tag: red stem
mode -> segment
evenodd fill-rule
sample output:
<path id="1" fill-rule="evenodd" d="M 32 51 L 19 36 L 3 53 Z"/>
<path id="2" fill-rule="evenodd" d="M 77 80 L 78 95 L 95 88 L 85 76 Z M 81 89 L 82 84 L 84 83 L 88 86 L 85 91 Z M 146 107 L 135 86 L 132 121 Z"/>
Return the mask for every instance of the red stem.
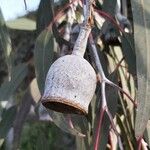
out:
<path id="1" fill-rule="evenodd" d="M 98 13 L 103 17 L 106 18 L 112 22 L 123 34 L 124 31 L 117 23 L 115 19 L 109 14 L 103 11 L 99 10 L 95 8 L 94 10 Z"/>
<path id="2" fill-rule="evenodd" d="M 137 142 L 138 146 L 138 150 L 142 150 L 142 137 L 141 137 L 139 138 L 138 138 Z"/>
<path id="3" fill-rule="evenodd" d="M 105 107 L 103 108 L 101 108 L 100 112 L 100 116 L 98 122 L 98 126 L 96 132 L 96 140 L 94 146 L 94 150 L 98 150 L 99 143 L 100 139 L 100 135 L 102 122 L 104 115 L 104 113 L 106 109 Z"/>
<path id="4" fill-rule="evenodd" d="M 116 67 L 114 71 L 113 71 L 114 73 L 117 69 L 118 71 L 118 69 L 120 66 L 123 67 L 125 67 L 121 65 L 121 64 L 124 59 L 124 56 L 119 62 Z"/>
<path id="5" fill-rule="evenodd" d="M 107 108 L 106 111 L 106 112 L 108 116 L 111 123 L 112 128 L 117 136 L 119 136 L 119 134 L 117 130 L 113 121 L 113 118 L 111 114 Z"/>
<path id="6" fill-rule="evenodd" d="M 133 104 L 135 108 L 137 108 L 137 104 L 133 98 L 132 100 L 132 97 L 121 88 L 117 85 L 116 84 L 112 84 L 108 82 L 105 82 L 108 84 L 118 89 L 119 91 L 120 89 L 120 93 L 121 92 L 127 96 Z"/>

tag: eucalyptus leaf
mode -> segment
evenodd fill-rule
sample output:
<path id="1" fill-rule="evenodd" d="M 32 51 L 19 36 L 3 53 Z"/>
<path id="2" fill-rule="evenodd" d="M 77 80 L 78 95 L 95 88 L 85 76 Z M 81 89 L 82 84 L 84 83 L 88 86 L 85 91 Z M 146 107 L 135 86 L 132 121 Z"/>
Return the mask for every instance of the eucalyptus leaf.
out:
<path id="1" fill-rule="evenodd" d="M 120 116 L 117 115 L 117 122 L 121 130 L 122 134 L 121 133 L 122 137 L 121 138 L 123 139 L 124 143 L 124 148 L 127 149 L 134 150 L 129 136 L 127 132 L 126 126 L 124 124 L 120 117 Z"/>
<path id="2" fill-rule="evenodd" d="M 0 148 L 1 148 L 4 142 L 4 141 L 3 137 L 1 140 L 0 138 Z"/>
<path id="3" fill-rule="evenodd" d="M 44 133 L 41 132 L 39 136 L 37 137 L 36 150 L 46 150 L 50 149 L 48 141 L 51 139 L 47 139 L 44 134 Z"/>
<path id="4" fill-rule="evenodd" d="M 2 84 L 0 88 L 0 100 L 8 100 L 10 96 L 14 95 L 13 94 L 24 79 L 27 76 L 28 72 L 28 68 L 26 64 L 21 64 L 16 66 L 12 69 L 12 73 L 11 77 L 12 76 L 10 81 L 7 81 Z"/>
<path id="5" fill-rule="evenodd" d="M 112 4 L 112 1 L 108 0 L 104 0 L 106 1 L 103 1 L 102 10 L 112 15 L 113 17 L 115 15 L 116 9 L 117 0 L 114 0 Z"/>
<path id="6" fill-rule="evenodd" d="M 6 109 L 2 115 L 2 119 L 0 123 L 0 138 L 5 138 L 9 130 L 12 126 L 13 125 L 13 121 L 14 121 L 17 110 L 17 107 L 15 106 L 10 107 L 7 111 Z"/>
<path id="7" fill-rule="evenodd" d="M 134 40 L 132 35 L 127 33 L 123 33 L 123 37 L 122 35 L 121 37 L 122 51 L 126 61 L 128 65 L 129 71 L 134 77 L 136 74 L 136 59 L 134 45 Z"/>
<path id="8" fill-rule="evenodd" d="M 35 30 L 36 28 L 36 22 L 35 21 L 28 18 L 24 18 L 26 17 L 22 18 L 19 18 L 15 20 L 11 21 L 7 21 L 6 23 L 7 27 L 12 28 L 10 29 L 24 30 L 30 31 L 31 30 Z"/>
<path id="9" fill-rule="evenodd" d="M 75 115 L 77 114 L 72 114 L 70 115 L 75 129 L 79 132 L 85 134 L 85 135 L 84 139 L 83 137 L 79 137 L 78 133 L 76 136 L 76 146 L 81 148 L 78 149 L 83 149 L 88 150 L 86 149 L 91 149 L 92 143 L 91 145 L 92 139 L 92 134 L 91 136 L 92 129 L 90 121 L 89 123 L 89 118 L 88 120 L 85 116 Z M 79 141 L 81 141 L 82 144 L 81 145 Z M 78 141 L 77 139 L 78 137 Z"/>
<path id="10" fill-rule="evenodd" d="M 0 8 L 0 63 L 1 61 L 0 66 L 0 85 L 2 81 L 3 83 L 3 79 L 8 73 L 9 71 L 10 73 L 10 67 L 9 69 L 10 63 L 10 59 L 9 59 L 11 51 L 11 42 L 10 37 L 5 23 L 2 13 Z"/>
<path id="11" fill-rule="evenodd" d="M 36 78 L 34 78 L 30 84 L 29 88 L 30 92 L 31 95 L 35 103 L 38 103 L 41 97 L 41 96 L 38 86 Z"/>
<path id="12" fill-rule="evenodd" d="M 76 149 L 79 150 L 87 150 L 84 142 L 84 139 L 77 136 L 76 137 Z"/>
<path id="13" fill-rule="evenodd" d="M 52 0 L 41 0 L 41 2 L 40 2 L 37 14 L 37 21 L 36 19 L 37 25 L 36 23 L 37 28 L 37 32 L 39 33 L 47 27 L 52 20 L 53 18 L 52 8 L 51 10 L 52 6 L 53 8 L 53 4 Z"/>
<path id="14" fill-rule="evenodd" d="M 46 77 L 47 72 L 53 61 L 54 51 L 56 51 L 57 47 L 57 45 L 54 37 L 51 31 L 44 30 L 38 37 L 35 44 L 34 55 L 34 59 L 36 75 L 37 80 L 39 89 L 42 95 L 44 90 L 44 85 Z"/>
<path id="15" fill-rule="evenodd" d="M 54 122 L 59 128 L 68 133 L 79 136 L 81 138 L 85 137 L 86 136 L 75 128 L 73 127 L 72 126 L 71 124 L 73 123 L 70 124 L 70 120 L 69 120 L 70 118 L 72 122 L 72 118 L 69 117 L 71 117 L 70 114 L 66 115 L 62 113 L 51 111 L 49 111 L 49 113 L 52 118 Z M 74 126 L 74 123 L 73 125 Z"/>
<path id="16" fill-rule="evenodd" d="M 149 101 L 150 95 L 150 11 L 149 7 L 150 5 L 150 1 L 148 0 L 142 0 L 144 1 L 138 0 L 131 0 L 131 4 L 133 12 L 134 30 L 135 47 L 136 55 L 137 76 L 138 87 L 137 94 L 137 101 L 138 105 L 137 110 L 135 124 L 135 136 L 138 138 L 142 137 L 148 121 L 150 114 L 150 99 Z"/>
<path id="17" fill-rule="evenodd" d="M 6 26 L 2 13 L 0 8 L 0 45 L 4 52 L 5 52 L 5 56 L 9 57 L 8 56 L 10 55 L 11 49 L 11 44 L 10 46 L 11 43 L 10 38 L 7 27 Z"/>

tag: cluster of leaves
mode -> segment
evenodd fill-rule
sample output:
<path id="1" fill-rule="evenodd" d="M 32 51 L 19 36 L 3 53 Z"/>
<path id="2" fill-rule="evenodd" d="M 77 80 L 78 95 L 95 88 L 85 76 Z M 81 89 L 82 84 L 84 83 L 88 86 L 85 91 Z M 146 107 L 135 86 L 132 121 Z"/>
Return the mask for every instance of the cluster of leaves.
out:
<path id="1" fill-rule="evenodd" d="M 55 124 L 64 131 L 73 134 L 76 139 L 76 149 L 93 149 L 98 137 L 98 145 L 99 149 L 136 149 L 141 147 L 146 148 L 150 143 L 149 124 L 147 125 L 149 118 L 150 112 L 149 93 L 150 89 L 149 84 L 150 79 L 149 64 L 150 60 L 149 55 L 149 29 L 150 25 L 148 21 L 150 14 L 148 7 L 150 6 L 148 0 L 143 1 L 144 5 L 138 0 L 122 1 L 122 12 L 116 12 L 116 8 L 118 1 L 114 0 L 113 5 L 110 0 L 100 1 L 95 1 L 93 8 L 94 26 L 92 32 L 97 50 L 105 75 L 112 81 L 117 84 L 134 99 L 137 99 L 137 106 L 138 112 L 127 96 L 124 95 L 114 88 L 109 85 L 106 86 L 106 95 L 108 107 L 113 119 L 113 121 L 105 112 L 100 126 L 101 108 L 101 101 L 102 97 L 100 84 L 98 83 L 96 91 L 89 107 L 89 113 L 87 117 L 75 115 L 67 115 L 51 111 L 47 112 L 41 105 L 39 101 L 44 89 L 44 84 L 47 72 L 52 63 L 59 57 L 66 54 L 70 54 L 78 34 L 79 30 L 79 25 L 83 20 L 82 2 L 77 0 L 67 1 L 69 0 L 60 0 L 57 2 L 41 0 L 37 13 L 32 14 L 13 22 L 5 22 L 0 11 L 0 52 L 1 56 L 0 73 L 0 113 L 1 117 L 0 126 L 0 146 L 5 147 L 4 145 L 11 145 L 6 149 L 16 149 L 19 147 L 20 139 L 25 147 L 29 147 L 25 140 L 27 129 L 22 127 L 29 127 L 30 120 L 45 124 L 48 122 L 52 119 Z M 49 149 L 52 145 L 48 138 L 51 138 L 52 132 L 48 134 L 39 133 L 35 131 L 35 135 L 31 135 L 34 144 L 44 138 L 42 145 L 48 146 L 44 149 Z M 90 44 L 88 44 L 85 57 L 93 66 L 96 70 L 95 64 L 90 49 Z M 37 134 L 41 137 L 35 141 L 33 140 Z M 42 130 L 48 130 L 47 123 L 45 129 L 42 125 Z M 130 32 L 128 33 L 125 32 L 126 27 Z M 20 138 L 22 133 L 25 138 Z M 131 32 L 132 27 L 134 32 Z M 56 130 L 50 128 L 50 130 Z M 46 134 L 47 138 L 44 137 Z"/>

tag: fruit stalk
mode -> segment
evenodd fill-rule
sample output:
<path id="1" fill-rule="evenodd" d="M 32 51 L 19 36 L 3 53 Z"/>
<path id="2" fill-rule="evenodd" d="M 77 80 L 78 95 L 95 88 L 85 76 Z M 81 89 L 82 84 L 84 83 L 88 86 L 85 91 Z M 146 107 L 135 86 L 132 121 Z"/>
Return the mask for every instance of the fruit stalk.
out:
<path id="1" fill-rule="evenodd" d="M 91 31 L 91 25 L 92 27 L 91 23 L 92 25 L 91 20 L 91 16 L 92 4 L 93 0 L 85 0 L 83 1 L 84 15 L 84 21 L 80 28 L 80 31 L 78 37 L 74 46 L 72 54 L 77 55 L 83 57 L 86 49 L 88 38 Z"/>

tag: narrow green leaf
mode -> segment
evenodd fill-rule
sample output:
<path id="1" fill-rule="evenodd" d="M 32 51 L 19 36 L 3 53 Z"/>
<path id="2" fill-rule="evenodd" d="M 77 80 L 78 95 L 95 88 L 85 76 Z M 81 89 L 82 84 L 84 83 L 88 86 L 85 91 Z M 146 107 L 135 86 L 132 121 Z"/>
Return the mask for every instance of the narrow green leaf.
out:
<path id="1" fill-rule="evenodd" d="M 122 134 L 121 135 L 122 140 L 123 138 L 124 144 L 124 148 L 127 149 L 134 150 L 133 147 L 133 146 L 129 137 L 128 132 L 127 134 L 127 129 L 120 117 L 117 115 L 117 122 L 121 130 Z"/>
<path id="2" fill-rule="evenodd" d="M 27 65 L 25 64 L 21 64 L 17 66 L 12 69 L 12 76 L 10 81 L 4 82 L 0 88 L 0 100 L 8 100 L 11 95 L 12 97 L 12 95 L 16 90 L 20 84 L 27 75 L 28 71 Z"/>
<path id="3" fill-rule="evenodd" d="M 75 128 L 73 128 L 71 127 L 69 119 L 71 119 L 72 122 L 72 118 L 69 118 L 72 116 L 65 115 L 65 114 L 53 111 L 49 111 L 49 113 L 53 120 L 56 125 L 62 130 L 68 133 L 79 136 L 83 138 L 84 136 L 84 134 L 83 134 Z M 74 124 L 73 125 L 74 127 Z"/>
<path id="4" fill-rule="evenodd" d="M 77 140 L 76 142 L 76 146 L 81 148 L 78 149 L 82 149 L 82 148 L 86 150 L 89 149 L 91 149 L 92 135 L 91 136 L 92 127 L 90 121 L 89 123 L 89 119 L 85 118 L 85 116 L 76 115 L 74 114 L 69 115 L 71 116 L 74 127 L 78 132 L 85 134 L 86 137 L 82 138 L 84 137 L 79 137 L 79 135 L 76 136 L 76 140 Z M 79 146 L 81 146 L 79 141 L 77 141 L 80 140 L 82 144 L 82 147 Z M 78 140 L 77 139 L 78 138 Z"/>
<path id="5" fill-rule="evenodd" d="M 52 13 L 53 2 L 50 0 L 41 0 L 38 10 L 37 15 L 37 21 L 36 19 L 37 25 L 37 32 L 39 33 L 47 27 L 52 20 L 53 18 L 53 11 Z"/>
<path id="6" fill-rule="evenodd" d="M 150 114 L 150 99 L 149 101 L 150 93 L 150 11 L 149 7 L 150 5 L 150 1 L 148 0 L 142 0 L 144 1 L 138 0 L 131 0 L 132 9 L 133 11 L 134 31 L 135 46 L 136 54 L 137 77 L 138 86 L 137 95 L 137 100 L 138 104 L 136 116 L 135 125 L 135 136 L 138 138 L 142 136 L 147 124 Z"/>
<path id="7" fill-rule="evenodd" d="M 116 6 L 117 0 L 114 0 L 112 4 L 112 1 L 108 0 L 104 0 L 106 1 L 103 1 L 102 10 L 112 15 L 113 17 L 115 14 L 116 10 Z"/>
<path id="8" fill-rule="evenodd" d="M 11 107 L 2 114 L 2 119 L 0 123 L 0 138 L 5 138 L 9 130 L 12 126 L 13 125 L 13 121 L 14 121 L 17 110 L 17 108 L 18 107 L 14 106 L 12 107 Z"/>
<path id="9" fill-rule="evenodd" d="M 34 59 L 36 75 L 39 88 L 39 89 L 41 93 L 42 94 L 44 90 L 44 86 L 47 72 L 53 61 L 54 51 L 56 51 L 57 47 L 55 39 L 51 31 L 44 30 L 39 36 L 36 41 L 35 45 L 34 54 Z"/>
<path id="10" fill-rule="evenodd" d="M 127 33 L 124 33 L 122 37 L 121 35 L 121 40 L 122 48 L 123 56 L 124 56 L 127 63 L 128 65 L 129 71 L 134 77 L 136 74 L 136 60 L 135 53 L 134 44 L 134 40 L 132 35 Z"/>
<path id="11" fill-rule="evenodd" d="M 0 8 L 0 85 L 3 81 L 3 80 L 10 70 L 10 62 L 9 58 L 11 50 L 11 42 L 10 38 L 5 22 Z"/>
<path id="12" fill-rule="evenodd" d="M 11 44 L 10 37 L 6 26 L 2 13 L 0 8 L 0 45 L 3 50 L 4 51 L 6 56 L 9 56 L 11 51 Z"/>
<path id="13" fill-rule="evenodd" d="M 4 141 L 3 137 L 1 140 L 0 138 L 0 148 L 1 148 L 4 142 Z"/>
<path id="14" fill-rule="evenodd" d="M 80 137 L 76 136 L 76 149 L 79 150 L 87 150 L 84 142 L 84 139 Z"/>
<path id="15" fill-rule="evenodd" d="M 40 135 L 37 137 L 36 150 L 46 150 L 50 149 L 48 142 L 48 141 L 52 139 L 47 139 L 44 134 L 45 133 L 40 132 Z"/>

